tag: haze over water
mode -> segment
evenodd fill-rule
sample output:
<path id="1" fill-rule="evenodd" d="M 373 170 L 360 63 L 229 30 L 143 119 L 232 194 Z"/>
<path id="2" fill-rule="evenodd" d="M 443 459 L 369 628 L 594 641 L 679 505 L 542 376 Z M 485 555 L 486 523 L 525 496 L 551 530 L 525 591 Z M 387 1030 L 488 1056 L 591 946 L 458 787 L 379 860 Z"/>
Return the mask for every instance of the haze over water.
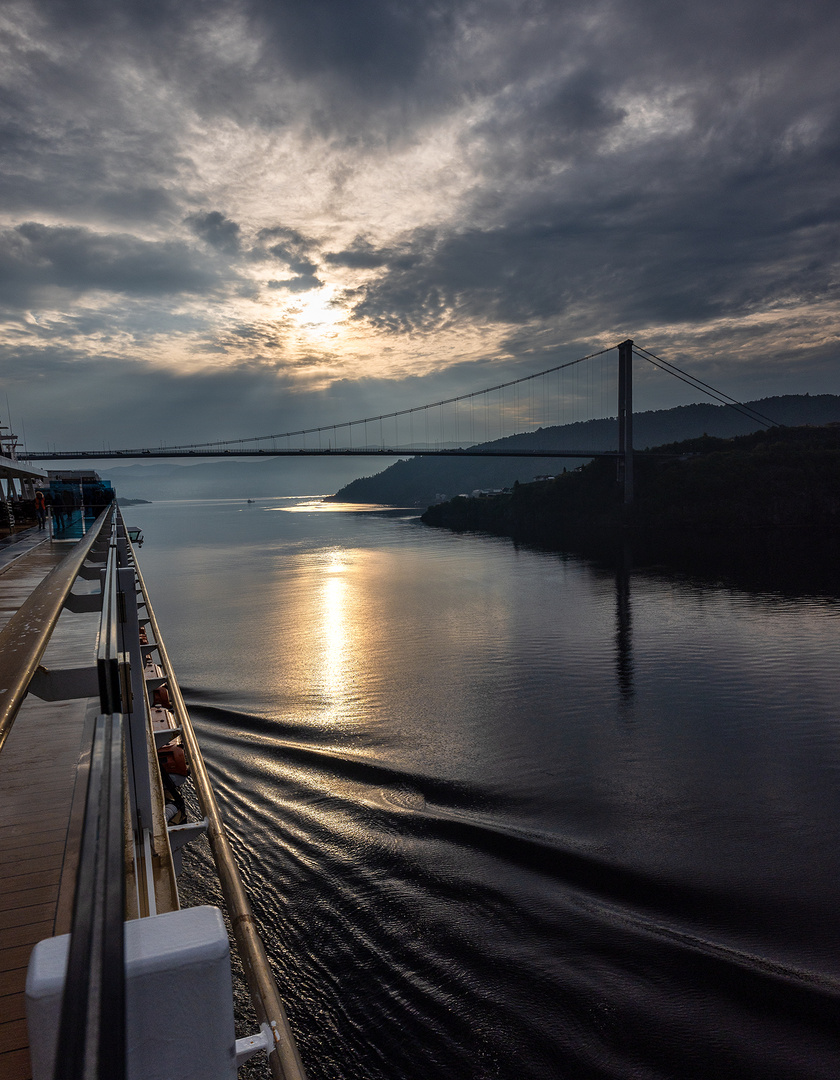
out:
<path id="1" fill-rule="evenodd" d="M 147 536 L 139 559 L 200 739 L 312 1080 L 519 1080 L 749 1077 L 794 1080 L 840 1076 L 837 1018 L 840 995 L 837 671 L 840 665 L 840 606 L 837 597 L 752 593 L 663 571 L 636 571 L 627 578 L 574 557 L 517 549 L 509 541 L 428 530 L 412 514 L 326 511 L 304 498 L 153 504 L 124 512 Z"/>

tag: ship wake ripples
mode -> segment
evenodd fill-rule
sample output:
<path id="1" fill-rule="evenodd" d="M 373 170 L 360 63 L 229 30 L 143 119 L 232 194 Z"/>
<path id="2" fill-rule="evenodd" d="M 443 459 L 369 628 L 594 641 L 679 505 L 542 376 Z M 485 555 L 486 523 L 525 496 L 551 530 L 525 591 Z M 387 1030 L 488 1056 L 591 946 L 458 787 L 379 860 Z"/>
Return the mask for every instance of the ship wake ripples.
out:
<path id="1" fill-rule="evenodd" d="M 190 693 L 190 707 L 288 1009 L 313 1079 L 379 1080 L 418 1076 L 505 1080 L 514 1077 L 581 1080 L 696 1077 L 826 1078 L 838 1075 L 837 1015 L 840 979 L 818 963 L 804 965 L 798 942 L 777 931 L 789 916 L 757 892 L 733 891 L 724 880 L 688 880 L 620 859 L 582 838 L 532 827 L 522 809 L 493 785 L 471 785 L 389 764 L 387 754 L 341 735 L 329 744 L 322 730 L 223 708 Z"/>

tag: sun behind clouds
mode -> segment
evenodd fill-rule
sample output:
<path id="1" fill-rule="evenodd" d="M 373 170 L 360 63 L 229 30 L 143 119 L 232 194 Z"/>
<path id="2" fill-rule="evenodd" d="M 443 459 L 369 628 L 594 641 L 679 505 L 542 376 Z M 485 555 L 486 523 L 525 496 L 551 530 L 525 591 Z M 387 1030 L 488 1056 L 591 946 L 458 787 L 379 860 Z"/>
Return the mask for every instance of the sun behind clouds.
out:
<path id="1" fill-rule="evenodd" d="M 349 313 L 342 303 L 336 299 L 336 290 L 331 286 L 325 286 L 299 295 L 291 300 L 286 309 L 299 328 L 317 340 L 334 340 L 343 334 Z"/>

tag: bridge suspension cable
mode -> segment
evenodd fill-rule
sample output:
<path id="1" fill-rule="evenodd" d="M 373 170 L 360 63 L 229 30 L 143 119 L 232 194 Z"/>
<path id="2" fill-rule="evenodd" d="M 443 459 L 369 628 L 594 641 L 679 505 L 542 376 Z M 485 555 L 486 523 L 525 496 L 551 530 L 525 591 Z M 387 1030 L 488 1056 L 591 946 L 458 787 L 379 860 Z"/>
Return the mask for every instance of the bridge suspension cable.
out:
<path id="1" fill-rule="evenodd" d="M 632 426 L 632 397 L 621 389 L 632 385 L 632 367 L 627 349 L 656 368 L 671 375 L 698 392 L 764 426 L 780 426 L 774 420 L 628 339 L 624 342 L 543 370 L 477 390 L 429 403 L 358 419 L 265 435 L 113 451 L 68 451 L 27 454 L 29 460 L 89 459 L 134 457 L 247 456 L 334 453 L 352 455 L 382 454 L 399 455 L 458 454 L 537 455 L 537 449 L 511 448 L 507 436 L 515 424 L 520 431 L 536 428 L 539 417 L 545 430 L 579 424 L 584 418 L 578 414 L 581 403 L 593 405 L 598 394 L 593 365 L 580 366 L 617 349 L 620 355 L 617 373 L 619 447 L 628 418 L 622 412 L 622 400 L 627 405 Z M 616 450 L 562 449 L 564 456 L 590 457 L 603 453 L 615 456 Z M 398 419 L 409 417 L 410 445 L 400 440 Z M 422 414 L 426 440 L 415 443 L 415 414 Z M 604 361 L 600 361 L 600 416 L 605 416 Z M 561 452 L 551 437 L 539 452 L 545 456 L 558 456 Z M 394 442 L 385 442 L 383 421 L 394 421 Z M 368 424 L 378 425 L 379 438 L 372 445 L 368 440 Z M 353 447 L 354 428 L 363 428 L 364 445 Z M 286 440 L 286 447 L 250 448 L 258 444 Z M 306 448 L 307 435 L 318 435 L 318 449 Z M 337 432 L 343 428 L 350 446 L 339 447 Z M 551 413 L 554 380 L 547 378 L 556 374 L 555 418 Z M 303 449 L 290 447 L 289 440 L 303 437 Z M 333 433 L 327 450 L 321 443 L 324 433 Z M 446 406 L 454 406 L 447 422 L 444 414 Z M 461 445 L 462 437 L 469 435 L 468 448 Z M 444 424 L 454 422 L 454 430 L 445 431 Z M 458 403 L 469 403 L 465 416 Z M 617 453 L 632 453 L 632 437 L 630 447 Z M 572 369 L 567 388 L 565 372 Z M 616 390 L 615 384 L 607 391 L 610 397 Z M 495 445 L 494 440 L 505 440 L 505 445 Z M 622 369 L 622 349 L 627 366 Z M 484 427 L 484 437 L 475 429 Z"/>
<path id="2" fill-rule="evenodd" d="M 654 366 L 672 375 L 692 387 L 723 404 L 762 424 L 767 427 L 784 426 L 760 413 L 756 410 L 732 397 L 727 395 L 701 380 L 640 346 L 634 345 L 634 352 L 642 359 L 646 360 Z"/>
<path id="3" fill-rule="evenodd" d="M 612 346 L 607 348 L 545 370 L 479 390 L 423 405 L 360 419 L 273 434 L 207 442 L 173 445 L 159 448 L 162 450 L 195 450 L 262 442 L 336 431 L 341 428 L 349 428 L 415 414 L 472 399 L 493 393 L 561 371 L 603 355 L 613 350 L 617 346 Z M 138 448 L 131 448 L 121 452 L 127 454 L 139 452 Z"/>

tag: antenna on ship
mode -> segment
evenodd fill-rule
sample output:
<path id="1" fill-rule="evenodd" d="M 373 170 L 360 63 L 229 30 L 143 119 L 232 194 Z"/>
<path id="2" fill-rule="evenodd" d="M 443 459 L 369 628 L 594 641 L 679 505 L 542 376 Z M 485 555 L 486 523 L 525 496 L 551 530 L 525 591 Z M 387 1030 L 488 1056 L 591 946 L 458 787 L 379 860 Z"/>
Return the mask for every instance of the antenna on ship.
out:
<path id="1" fill-rule="evenodd" d="M 15 461 L 17 457 L 16 451 L 18 443 L 18 438 L 11 430 L 11 426 L 0 424 L 0 452 L 5 456 Z"/>
<path id="2" fill-rule="evenodd" d="M 7 408 L 8 430 L 8 434 L 5 438 L 9 441 L 8 451 L 8 455 L 12 460 L 16 460 L 17 436 L 12 433 L 12 429 L 10 407 L 8 393 L 5 394 Z"/>

